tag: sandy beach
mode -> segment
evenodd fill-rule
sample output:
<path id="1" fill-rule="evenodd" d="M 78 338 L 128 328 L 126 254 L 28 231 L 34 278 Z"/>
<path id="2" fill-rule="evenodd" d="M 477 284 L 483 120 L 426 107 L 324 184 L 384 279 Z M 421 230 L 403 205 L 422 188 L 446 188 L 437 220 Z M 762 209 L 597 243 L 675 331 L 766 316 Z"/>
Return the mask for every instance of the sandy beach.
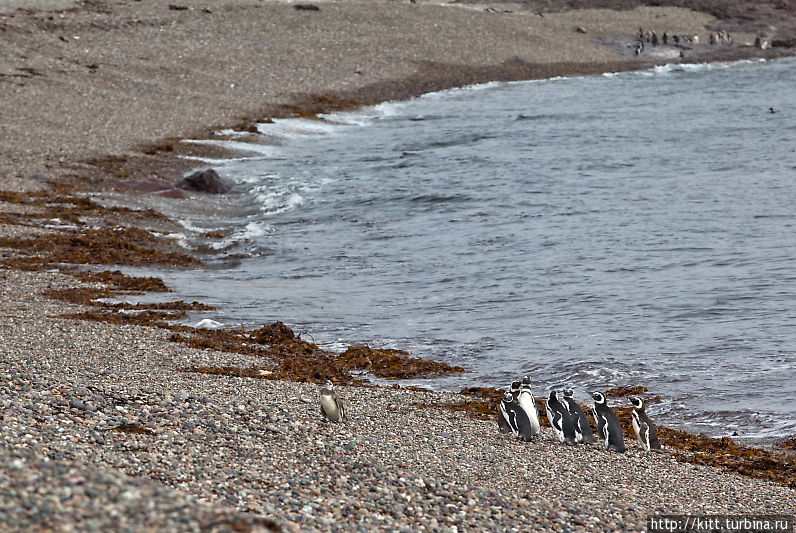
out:
<path id="1" fill-rule="evenodd" d="M 93 190 L 115 190 L 118 180 L 155 177 L 174 182 L 197 164 L 179 157 L 196 150 L 179 139 L 216 137 L 221 128 L 248 129 L 258 121 L 410 97 L 434 90 L 480 82 L 636 69 L 667 61 L 705 60 L 792 55 L 792 49 L 780 46 L 761 51 L 752 45 L 759 34 L 785 41 L 761 11 L 755 25 L 678 7 L 638 7 L 619 11 L 605 8 L 554 12 L 545 4 L 348 1 L 301 3 L 254 1 L 45 1 L 0 3 L 0 373 L 0 530 L 14 531 L 641 531 L 650 514 L 794 514 L 796 493 L 792 487 L 679 460 L 673 453 L 646 454 L 634 446 L 622 455 L 584 446 L 560 446 L 549 430 L 536 442 L 521 443 L 498 433 L 494 421 L 449 408 L 469 401 L 463 395 L 390 388 L 338 386 L 351 415 L 345 424 L 328 424 L 318 415 L 318 383 L 262 379 L 284 367 L 256 351 L 233 353 L 172 340 L 180 333 L 156 325 L 173 310 L 151 310 L 146 321 L 120 323 L 63 317 L 77 313 L 123 313 L 89 304 L 111 285 L 123 291 L 134 287 L 68 272 L 68 263 L 93 264 L 92 270 L 113 270 L 115 264 L 191 264 L 192 259 L 171 242 L 135 228 L 169 233 L 175 225 L 154 212 L 104 207 L 87 200 Z M 700 43 L 686 48 L 658 47 L 638 57 L 632 53 L 639 28 L 697 37 Z M 247 369 L 249 377 L 188 372 L 189 368 Z M 710 46 L 709 35 L 724 27 L 733 34 L 733 45 Z M 146 196 L 138 195 L 129 204 L 146 205 Z"/>

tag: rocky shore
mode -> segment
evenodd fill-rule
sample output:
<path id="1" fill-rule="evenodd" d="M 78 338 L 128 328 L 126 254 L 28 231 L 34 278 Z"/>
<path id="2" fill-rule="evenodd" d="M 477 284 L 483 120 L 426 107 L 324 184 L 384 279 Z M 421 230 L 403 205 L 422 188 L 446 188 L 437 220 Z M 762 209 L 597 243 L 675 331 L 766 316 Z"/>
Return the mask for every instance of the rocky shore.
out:
<path id="1" fill-rule="evenodd" d="M 620 455 L 589 447 L 563 447 L 547 432 L 538 442 L 520 443 L 497 433 L 494 421 L 475 418 L 449 407 L 469 402 L 463 395 L 388 388 L 338 386 L 351 418 L 344 424 L 328 424 L 319 417 L 316 383 L 266 379 L 279 365 L 258 350 L 219 351 L 223 344 L 171 342 L 180 333 L 157 326 L 181 309 L 112 309 L 117 315 L 143 315 L 142 320 L 113 321 L 88 304 L 108 290 L 166 290 L 153 281 L 137 286 L 112 277 L 77 275 L 66 264 L 190 264 L 195 260 L 159 236 L 175 228 L 155 212 L 103 207 L 89 200 L 90 191 L 114 189 L 119 180 L 154 177 L 174 182 L 196 163 L 179 157 L 194 153 L 178 139 L 212 137 L 222 126 L 248 130 L 255 121 L 406 97 L 436 89 L 475 82 L 640 68 L 669 57 L 634 56 L 632 45 L 640 27 L 706 38 L 723 24 L 712 16 L 678 8 L 594 9 L 553 13 L 537 4 L 440 4 L 433 2 L 317 2 L 298 10 L 292 3 L 256 1 L 101 1 L 39 0 L 35 2 L 0 2 L 0 307 L 0 531 L 516 531 L 643 531 L 647 515 L 666 513 L 794 513 L 796 492 L 790 487 L 677 460 L 673 453 L 645 454 L 635 447 Z M 789 50 L 756 50 L 753 32 L 735 34 L 734 46 L 682 49 L 696 59 L 777 56 Z M 248 374 L 187 372 L 191 368 L 249 369 Z"/>

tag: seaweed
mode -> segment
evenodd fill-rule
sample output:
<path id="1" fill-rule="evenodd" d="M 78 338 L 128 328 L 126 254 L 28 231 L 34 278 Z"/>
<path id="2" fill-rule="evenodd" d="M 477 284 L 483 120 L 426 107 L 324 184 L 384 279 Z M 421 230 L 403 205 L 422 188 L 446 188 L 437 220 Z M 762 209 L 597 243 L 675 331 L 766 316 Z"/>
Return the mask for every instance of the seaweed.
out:
<path id="1" fill-rule="evenodd" d="M 623 385 L 614 387 L 604 392 L 605 397 L 617 397 L 640 396 L 650 391 L 648 388 L 643 386 L 627 386 Z"/>
<path id="2" fill-rule="evenodd" d="M 0 247 L 9 247 L 28 252 L 27 256 L 4 261 L 12 266 L 25 266 L 29 269 L 48 269 L 59 263 L 80 264 L 113 264 L 136 265 L 157 264 L 186 267 L 199 265 L 200 261 L 193 256 L 177 252 L 163 251 L 160 239 L 148 231 L 133 227 L 118 227 L 114 228 L 92 228 L 80 230 L 63 230 L 52 234 L 27 238 L 0 238 Z"/>
<path id="3" fill-rule="evenodd" d="M 730 437 L 713 438 L 703 435 L 697 435 L 659 425 L 658 430 L 659 438 L 664 445 L 676 450 L 674 456 L 678 461 L 701 465 L 713 466 L 749 477 L 766 480 L 796 489 L 796 457 L 792 454 L 772 451 L 738 445 Z"/>
<path id="4" fill-rule="evenodd" d="M 435 375 L 465 372 L 464 368 L 440 362 L 410 356 L 408 352 L 402 350 L 386 349 L 374 349 L 367 346 L 351 346 L 336 358 L 347 368 L 353 370 L 368 371 L 374 375 L 389 379 L 405 379 Z"/>
<path id="5" fill-rule="evenodd" d="M 114 324 L 119 324 L 166 328 L 169 326 L 168 321 L 178 320 L 187 316 L 185 311 L 174 312 L 152 311 L 143 311 L 139 313 L 121 313 L 114 311 L 87 311 L 78 313 L 69 313 L 58 315 L 58 318 L 96 321 Z"/>
<path id="6" fill-rule="evenodd" d="M 784 449 L 792 450 L 796 450 L 796 437 L 792 437 L 784 441 L 778 443 L 777 446 Z"/>
<path id="7" fill-rule="evenodd" d="M 102 271 L 98 272 L 90 271 L 74 271 L 69 273 L 81 281 L 103 283 L 117 290 L 150 292 L 172 292 L 159 277 L 137 277 L 124 274 L 121 271 L 115 270 L 113 271 Z"/>

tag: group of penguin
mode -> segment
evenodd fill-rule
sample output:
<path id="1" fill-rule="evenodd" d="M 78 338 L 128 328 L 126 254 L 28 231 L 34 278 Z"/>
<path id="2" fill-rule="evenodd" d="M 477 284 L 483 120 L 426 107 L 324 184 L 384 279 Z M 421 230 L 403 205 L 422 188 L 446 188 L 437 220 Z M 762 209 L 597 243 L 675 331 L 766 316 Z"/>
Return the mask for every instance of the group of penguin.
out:
<path id="1" fill-rule="evenodd" d="M 529 442 L 541 434 L 541 424 L 535 398 L 531 389 L 531 381 L 529 376 L 525 376 L 521 381 L 514 381 L 499 405 L 498 423 L 501 433 L 512 433 L 515 437 Z M 559 441 L 568 445 L 574 445 L 578 443 L 593 444 L 597 442 L 585 413 L 574 399 L 572 389 L 567 388 L 563 392 L 563 397 L 560 401 L 555 390 L 551 391 L 546 403 L 546 414 Z M 594 401 L 592 411 L 597 424 L 597 431 L 603 442 L 603 448 L 622 452 L 626 450 L 621 426 L 616 415 L 608 405 L 604 394 L 597 392 L 591 392 Z M 643 399 L 634 396 L 629 399 L 633 405 L 632 424 L 635 433 L 644 451 L 661 450 L 655 426 L 645 411 Z M 346 418 L 346 411 L 344 402 L 336 393 L 330 381 L 321 389 L 319 397 L 321 415 L 330 422 L 343 422 Z"/>
<path id="2" fill-rule="evenodd" d="M 511 433 L 517 438 L 528 442 L 541 434 L 540 417 L 532 390 L 530 377 L 526 376 L 520 381 L 514 381 L 499 405 L 498 424 L 501 433 Z M 568 388 L 563 391 L 563 397 L 560 401 L 556 390 L 551 391 L 546 403 L 546 414 L 559 441 L 568 445 L 574 445 L 578 443 L 592 444 L 597 442 L 585 413 L 573 398 L 573 390 Z M 616 415 L 608 405 L 604 394 L 597 392 L 590 392 L 594 400 L 592 410 L 597 426 L 597 431 L 605 449 L 623 452 L 627 449 L 625 445 L 621 426 Z M 645 451 L 657 450 L 661 449 L 655 426 L 646 413 L 643 400 L 634 396 L 629 399 L 633 407 L 632 416 L 632 425 L 637 438 Z"/>

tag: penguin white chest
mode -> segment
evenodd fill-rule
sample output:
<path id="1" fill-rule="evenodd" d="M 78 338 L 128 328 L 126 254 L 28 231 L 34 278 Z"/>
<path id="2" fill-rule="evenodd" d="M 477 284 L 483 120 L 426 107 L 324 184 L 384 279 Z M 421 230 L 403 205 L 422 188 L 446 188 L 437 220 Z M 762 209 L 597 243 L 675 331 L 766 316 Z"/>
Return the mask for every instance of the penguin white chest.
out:
<path id="1" fill-rule="evenodd" d="M 632 413 L 632 427 L 634 431 L 636 436 L 640 439 L 640 428 L 639 419 L 637 414 L 634 410 Z"/>
<path id="2" fill-rule="evenodd" d="M 320 399 L 321 408 L 326 418 L 334 422 L 340 422 L 342 418 L 342 413 L 338 404 L 332 396 L 326 395 L 322 395 Z"/>

